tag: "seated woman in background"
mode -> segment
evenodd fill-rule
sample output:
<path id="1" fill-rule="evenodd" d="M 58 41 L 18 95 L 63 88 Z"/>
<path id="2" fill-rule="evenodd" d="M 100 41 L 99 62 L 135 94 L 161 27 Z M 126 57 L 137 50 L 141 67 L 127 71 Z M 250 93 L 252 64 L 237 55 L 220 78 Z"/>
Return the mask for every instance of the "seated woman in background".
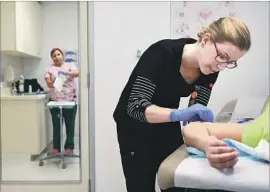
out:
<path id="1" fill-rule="evenodd" d="M 237 162 L 237 150 L 231 147 L 221 140 L 227 138 L 232 139 L 247 145 L 251 147 L 256 147 L 260 140 L 264 139 L 269 142 L 269 116 L 270 100 L 268 96 L 268 100 L 265 105 L 262 111 L 261 115 L 253 120 L 243 124 L 235 123 L 201 123 L 197 122 L 188 124 L 182 131 L 184 137 L 185 145 L 193 147 L 205 152 L 207 158 L 209 162 L 213 167 L 220 168 L 229 168 L 234 166 Z"/>
<path id="2" fill-rule="evenodd" d="M 49 89 L 49 97 L 50 101 L 74 101 L 76 97 L 76 86 L 74 78 L 79 76 L 78 70 L 74 64 L 70 63 L 64 63 L 64 55 L 61 49 L 55 48 L 51 50 L 50 55 L 53 61 L 53 62 L 46 70 L 45 74 L 45 78 L 47 85 Z M 74 138 L 75 120 L 77 109 L 77 105 L 75 105 L 74 108 L 69 108 L 63 109 L 63 116 L 65 124 L 66 130 L 66 134 L 67 136 L 64 148 L 66 153 L 70 153 L 73 152 L 74 146 Z M 59 108 L 51 108 L 50 111 L 52 117 L 53 129 L 53 149 L 50 153 L 56 153 L 60 152 L 60 142 L 61 144 L 60 137 L 60 117 L 59 119 L 60 112 Z M 54 88 L 53 84 L 55 79 L 60 73 L 66 76 L 66 80 L 64 84 L 61 93 Z"/>

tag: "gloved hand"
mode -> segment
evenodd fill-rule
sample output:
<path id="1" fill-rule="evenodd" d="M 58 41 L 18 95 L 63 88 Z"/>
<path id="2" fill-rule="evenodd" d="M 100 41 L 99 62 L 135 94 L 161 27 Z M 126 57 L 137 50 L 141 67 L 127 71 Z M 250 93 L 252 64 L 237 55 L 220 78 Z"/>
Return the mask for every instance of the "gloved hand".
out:
<path id="1" fill-rule="evenodd" d="M 58 75 L 62 74 L 62 75 L 66 76 L 67 74 L 67 72 L 62 71 L 58 71 Z"/>
<path id="2" fill-rule="evenodd" d="M 200 120 L 200 116 L 199 115 L 195 115 L 193 118 L 187 121 L 183 121 L 183 126 L 185 126 L 191 122 L 201 121 Z"/>
<path id="3" fill-rule="evenodd" d="M 170 115 L 170 118 L 172 122 L 181 121 L 185 121 L 183 122 L 190 121 L 198 121 L 209 122 L 213 122 L 214 120 L 214 115 L 211 109 L 207 108 L 207 107 L 200 104 L 194 104 L 196 105 L 192 105 L 192 106 L 185 109 L 173 109 Z"/>

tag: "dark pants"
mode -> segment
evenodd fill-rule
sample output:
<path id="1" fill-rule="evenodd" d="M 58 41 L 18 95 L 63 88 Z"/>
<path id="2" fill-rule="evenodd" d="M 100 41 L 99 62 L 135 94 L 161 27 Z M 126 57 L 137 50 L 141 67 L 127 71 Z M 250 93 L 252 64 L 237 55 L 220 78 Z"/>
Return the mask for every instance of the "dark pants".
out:
<path id="1" fill-rule="evenodd" d="M 122 165 L 124 173 L 126 180 L 126 184 L 127 192 L 155 192 L 155 188 L 156 174 L 158 170 L 158 168 L 161 162 L 159 161 L 150 161 L 151 158 L 146 155 L 147 154 L 142 154 L 134 152 L 134 155 L 132 151 L 131 153 L 133 154 L 121 154 Z M 160 190 L 163 192 L 185 192 L 185 188 L 170 188 L 172 189 L 164 190 Z"/>
<path id="2" fill-rule="evenodd" d="M 183 142 L 180 125 L 176 126 L 162 127 L 157 128 L 155 127 L 152 129 L 148 127 L 141 127 L 132 123 L 124 124 L 117 124 L 118 139 L 120 150 L 122 166 L 126 182 L 127 192 L 155 192 L 155 187 L 156 175 L 159 167 L 163 160 L 167 157 L 180 146 Z M 177 188 L 173 188 L 175 189 L 164 190 L 161 192 L 185 192 L 185 189 Z"/>
<path id="3" fill-rule="evenodd" d="M 66 129 L 66 134 L 67 136 L 66 141 L 64 147 L 66 149 L 74 149 L 74 139 L 75 125 L 75 121 L 77 109 L 77 105 L 76 104 L 73 108 L 69 108 L 63 109 L 63 117 Z M 53 148 L 58 149 L 59 151 L 61 150 L 60 129 L 60 109 L 58 108 L 51 108 L 50 111 L 52 117 L 53 129 Z"/>

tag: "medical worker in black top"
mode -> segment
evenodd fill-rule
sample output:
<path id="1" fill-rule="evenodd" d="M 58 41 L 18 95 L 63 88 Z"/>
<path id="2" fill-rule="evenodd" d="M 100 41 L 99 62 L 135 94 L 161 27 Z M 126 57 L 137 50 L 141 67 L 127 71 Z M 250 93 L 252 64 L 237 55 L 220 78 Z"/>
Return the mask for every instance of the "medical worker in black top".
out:
<path id="1" fill-rule="evenodd" d="M 126 181 L 127 192 L 155 192 L 155 182 L 157 170 L 164 159 L 184 143 L 183 140 L 180 125 L 180 121 L 186 122 L 199 121 L 213 121 L 213 113 L 207 106 L 213 86 L 217 79 L 219 72 L 227 68 L 230 69 L 237 67 L 237 60 L 243 56 L 249 49 L 251 44 L 250 35 L 248 28 L 241 20 L 229 17 L 224 17 L 212 22 L 208 26 L 198 33 L 198 39 L 187 38 L 183 38 L 172 40 L 161 40 L 151 45 L 143 54 L 133 71 L 122 93 L 113 115 L 117 128 L 118 140 L 120 149 L 122 165 Z M 218 158 L 221 164 L 233 166 L 236 156 L 232 154 L 228 154 L 226 159 L 222 156 L 226 151 L 216 149 Z M 178 109 L 181 97 L 187 97 L 191 95 L 189 107 L 185 109 Z M 173 188 L 165 191 L 169 192 L 176 191 L 185 191 L 185 189 Z M 220 146 L 211 146 L 217 148 Z"/>

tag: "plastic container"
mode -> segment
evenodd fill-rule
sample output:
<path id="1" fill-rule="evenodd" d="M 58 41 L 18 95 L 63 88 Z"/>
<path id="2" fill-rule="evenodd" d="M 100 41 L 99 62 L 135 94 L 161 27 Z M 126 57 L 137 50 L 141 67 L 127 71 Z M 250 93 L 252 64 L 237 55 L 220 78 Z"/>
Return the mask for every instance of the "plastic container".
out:
<path id="1" fill-rule="evenodd" d="M 33 86 L 29 85 L 28 92 L 31 93 L 32 93 L 32 87 Z"/>
<path id="2" fill-rule="evenodd" d="M 19 91 L 20 93 L 24 93 L 24 84 L 20 83 L 19 86 Z"/>

